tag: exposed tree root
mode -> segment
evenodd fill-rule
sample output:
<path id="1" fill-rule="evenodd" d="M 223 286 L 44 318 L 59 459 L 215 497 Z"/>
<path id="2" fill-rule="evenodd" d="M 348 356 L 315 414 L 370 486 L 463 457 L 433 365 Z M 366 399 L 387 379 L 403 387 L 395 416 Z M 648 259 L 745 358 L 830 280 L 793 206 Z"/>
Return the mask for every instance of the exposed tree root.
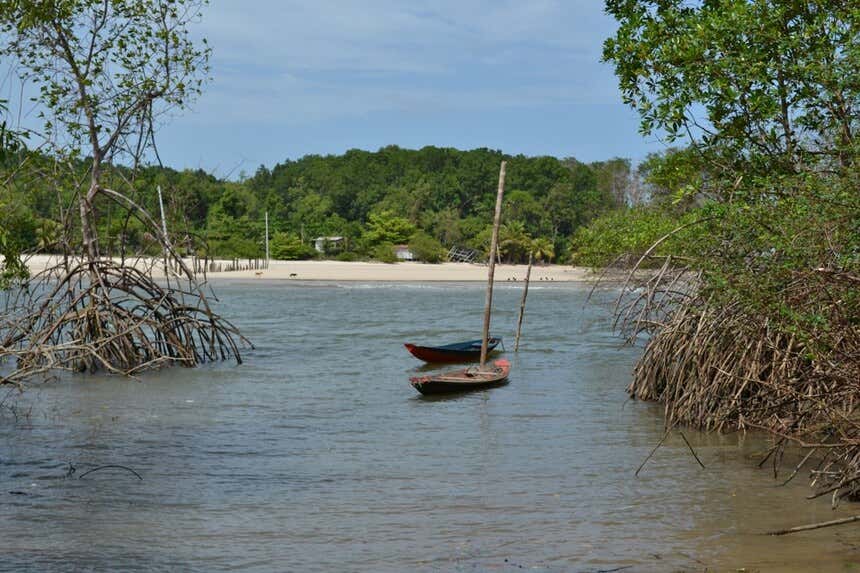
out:
<path id="1" fill-rule="evenodd" d="M 842 498 L 860 498 L 860 418 L 857 411 L 860 400 L 860 336 L 855 317 L 843 317 L 840 301 L 858 287 L 852 276 L 814 270 L 797 275 L 781 295 L 792 309 L 813 309 L 829 327 L 816 330 L 814 337 L 804 332 L 793 333 L 785 324 L 776 324 L 763 313 L 753 313 L 739 301 L 703 294 L 698 275 L 673 266 L 668 258 L 663 267 L 647 279 L 629 281 L 616 309 L 617 325 L 630 341 L 643 334 L 648 337 L 644 353 L 635 369 L 633 381 L 628 388 L 631 397 L 665 403 L 666 426 L 687 425 L 707 430 L 726 431 L 752 429 L 765 430 L 775 436 L 773 449 L 768 454 L 776 474 L 787 446 L 792 444 L 809 451 L 785 482 L 793 478 L 805 463 L 812 463 L 810 478 L 815 491 L 810 497 L 829 495 L 834 506 Z"/>
<path id="2" fill-rule="evenodd" d="M 187 281 L 169 280 L 161 284 L 153 278 L 153 272 L 106 259 L 54 267 L 34 277 L 27 286 L 11 296 L 0 330 L 0 360 L 14 361 L 12 370 L 0 376 L 0 384 L 11 384 L 20 387 L 28 380 L 58 369 L 82 372 L 104 371 L 132 376 L 144 370 L 174 364 L 190 367 L 208 361 L 234 358 L 241 363 L 240 345 L 249 344 L 232 324 L 213 312 L 203 291 L 189 274 Z"/>

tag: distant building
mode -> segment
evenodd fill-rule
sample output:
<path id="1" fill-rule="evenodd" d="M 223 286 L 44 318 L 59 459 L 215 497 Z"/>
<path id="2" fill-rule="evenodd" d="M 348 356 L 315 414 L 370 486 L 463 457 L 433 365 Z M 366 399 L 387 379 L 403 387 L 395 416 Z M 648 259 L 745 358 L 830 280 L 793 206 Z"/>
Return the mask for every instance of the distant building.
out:
<path id="1" fill-rule="evenodd" d="M 321 253 L 326 253 L 334 251 L 340 251 L 343 247 L 344 241 L 344 237 L 338 236 L 333 236 L 329 237 L 317 237 L 314 241 L 315 250 Z"/>
<path id="2" fill-rule="evenodd" d="M 394 248 L 395 255 L 397 259 L 402 260 L 410 261 L 414 260 L 414 254 L 410 249 L 408 245 L 395 245 Z"/>

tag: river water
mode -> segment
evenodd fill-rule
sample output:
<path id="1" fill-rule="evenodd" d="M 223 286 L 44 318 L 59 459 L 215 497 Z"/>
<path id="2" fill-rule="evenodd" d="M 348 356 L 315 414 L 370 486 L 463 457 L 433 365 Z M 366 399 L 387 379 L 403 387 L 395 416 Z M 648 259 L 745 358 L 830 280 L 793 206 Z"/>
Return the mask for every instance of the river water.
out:
<path id="1" fill-rule="evenodd" d="M 402 342 L 445 343 L 479 336 L 484 296 L 482 285 L 344 284 L 255 281 L 216 283 L 220 311 L 238 324 L 256 345 L 241 366 L 228 363 L 150 373 L 138 381 L 98 376 L 72 377 L 39 387 L 14 400 L 0 418 L 0 570 L 17 571 L 508 571 L 686 571 L 756 569 L 765 571 L 848 570 L 858 559 L 858 536 L 851 526 L 775 538 L 761 532 L 858 513 L 849 503 L 832 512 L 828 500 L 808 501 L 805 475 L 783 488 L 757 463 L 768 442 L 760 436 L 686 434 L 706 468 L 697 465 L 679 434 L 672 435 L 635 478 L 634 473 L 664 433 L 660 406 L 629 401 L 624 391 L 639 349 L 621 346 L 610 330 L 607 307 L 587 302 L 587 286 L 532 282 L 520 353 L 511 352 L 521 284 L 498 284 L 492 332 L 504 336 L 513 368 L 508 386 L 442 399 L 422 398 L 407 383 L 420 364 L 403 349 Z M 78 479 L 86 471 L 104 465 L 123 465 L 136 472 L 109 467 Z"/>

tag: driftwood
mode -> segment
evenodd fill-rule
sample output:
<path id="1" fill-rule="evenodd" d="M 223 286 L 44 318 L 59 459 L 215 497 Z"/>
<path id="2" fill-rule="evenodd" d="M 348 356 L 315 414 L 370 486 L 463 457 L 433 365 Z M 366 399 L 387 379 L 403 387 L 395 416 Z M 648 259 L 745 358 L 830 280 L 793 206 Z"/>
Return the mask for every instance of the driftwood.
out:
<path id="1" fill-rule="evenodd" d="M 812 530 L 834 526 L 860 521 L 860 515 L 856 515 L 849 517 L 812 524 L 794 527 L 786 529 L 768 532 L 768 535 L 777 536 Z"/>

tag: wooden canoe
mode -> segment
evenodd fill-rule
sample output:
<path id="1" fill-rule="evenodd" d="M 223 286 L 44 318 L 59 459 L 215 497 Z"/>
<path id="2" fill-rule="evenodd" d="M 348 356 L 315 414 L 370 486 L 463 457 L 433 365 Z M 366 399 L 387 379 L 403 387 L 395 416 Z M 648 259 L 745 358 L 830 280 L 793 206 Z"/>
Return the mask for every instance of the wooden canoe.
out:
<path id="1" fill-rule="evenodd" d="M 421 346 L 409 343 L 404 345 L 409 352 L 414 356 L 419 359 L 429 363 L 451 363 L 475 361 L 480 359 L 481 345 L 482 341 L 479 339 L 470 341 L 455 343 L 442 346 Z M 488 353 L 492 352 L 501 342 L 501 338 L 494 337 L 488 339 Z"/>
<path id="2" fill-rule="evenodd" d="M 483 369 L 472 367 L 465 369 L 418 377 L 411 377 L 410 382 L 414 388 L 423 394 L 428 395 L 470 391 L 492 387 L 506 383 L 510 371 L 511 365 L 509 361 L 503 358 L 486 365 Z"/>

